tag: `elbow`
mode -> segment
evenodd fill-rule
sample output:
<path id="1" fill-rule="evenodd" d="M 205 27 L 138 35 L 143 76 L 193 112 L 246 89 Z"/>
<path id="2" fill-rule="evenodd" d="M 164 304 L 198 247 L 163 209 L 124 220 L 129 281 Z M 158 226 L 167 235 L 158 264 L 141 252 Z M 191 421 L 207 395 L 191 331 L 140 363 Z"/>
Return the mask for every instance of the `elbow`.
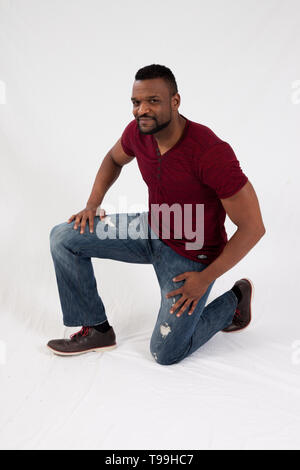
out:
<path id="1" fill-rule="evenodd" d="M 266 229 L 264 225 L 265 224 L 262 224 L 261 229 L 261 237 L 265 235 L 266 231 Z"/>
<path id="2" fill-rule="evenodd" d="M 240 225 L 237 227 L 240 229 L 254 240 L 258 241 L 265 235 L 266 231 L 264 224 L 255 225 L 251 224 L 252 225 L 247 224 L 242 226 Z"/>
<path id="3" fill-rule="evenodd" d="M 258 240 L 262 238 L 265 235 L 266 231 L 265 227 L 262 223 L 262 225 L 256 228 L 254 233 Z"/>

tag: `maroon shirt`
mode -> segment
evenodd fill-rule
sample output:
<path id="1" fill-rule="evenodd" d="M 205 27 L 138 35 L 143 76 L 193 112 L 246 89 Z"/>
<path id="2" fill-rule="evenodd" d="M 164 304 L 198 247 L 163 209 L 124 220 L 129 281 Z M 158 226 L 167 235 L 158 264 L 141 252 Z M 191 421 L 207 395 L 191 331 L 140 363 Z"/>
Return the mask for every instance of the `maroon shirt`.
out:
<path id="1" fill-rule="evenodd" d="M 148 221 L 152 229 L 159 237 L 165 243 L 180 255 L 205 264 L 209 264 L 219 256 L 227 242 L 227 235 L 224 225 L 226 213 L 220 200 L 232 196 L 242 188 L 249 179 L 243 172 L 233 150 L 229 144 L 216 136 L 212 130 L 201 124 L 189 120 L 181 115 L 186 121 L 185 127 L 181 137 L 173 147 L 161 156 L 154 135 L 145 135 L 140 132 L 135 118 L 128 124 L 121 137 L 121 143 L 124 150 L 127 155 L 136 157 L 139 168 L 143 178 L 148 187 L 149 197 L 149 212 Z M 171 211 L 170 224 L 170 239 L 163 237 L 165 224 L 162 228 L 161 218 L 156 215 L 151 218 L 152 204 L 165 204 L 172 206 L 175 202 L 182 207 L 182 225 L 189 220 L 184 208 L 185 204 L 190 204 L 191 210 L 190 222 L 192 230 L 196 231 L 196 204 L 204 204 L 204 242 L 201 249 L 186 249 L 186 243 L 196 242 L 196 237 L 192 238 L 182 230 L 182 235 L 179 239 L 175 219 Z"/>

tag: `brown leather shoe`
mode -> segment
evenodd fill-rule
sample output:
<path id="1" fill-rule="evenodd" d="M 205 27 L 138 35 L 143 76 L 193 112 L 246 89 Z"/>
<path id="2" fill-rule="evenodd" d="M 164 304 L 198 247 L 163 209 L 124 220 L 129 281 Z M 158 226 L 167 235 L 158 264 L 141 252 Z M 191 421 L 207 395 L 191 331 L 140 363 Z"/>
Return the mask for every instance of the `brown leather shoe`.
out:
<path id="1" fill-rule="evenodd" d="M 248 326 L 251 320 L 251 304 L 253 292 L 253 286 L 252 282 L 248 279 L 243 278 L 236 282 L 234 285 L 238 286 L 242 294 L 242 297 L 240 301 L 237 305 L 234 317 L 232 323 L 221 331 L 225 332 L 232 332 L 237 331 L 243 329 Z"/>
<path id="2" fill-rule="evenodd" d="M 98 331 L 92 327 L 82 327 L 82 329 L 76 333 L 70 336 L 70 339 L 58 339 L 49 341 L 47 345 L 52 352 L 58 355 L 66 356 L 77 355 L 93 351 L 100 351 L 112 349 L 116 347 L 116 337 L 112 326 L 107 332 L 103 333 Z"/>

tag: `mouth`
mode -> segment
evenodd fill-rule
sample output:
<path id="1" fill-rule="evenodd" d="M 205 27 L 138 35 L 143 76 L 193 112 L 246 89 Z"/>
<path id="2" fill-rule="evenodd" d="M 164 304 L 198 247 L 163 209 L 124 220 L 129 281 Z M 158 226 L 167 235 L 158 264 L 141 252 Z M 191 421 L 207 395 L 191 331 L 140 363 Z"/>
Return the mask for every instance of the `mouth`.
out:
<path id="1" fill-rule="evenodd" d="M 140 121 L 139 122 L 143 124 L 147 123 L 153 120 L 152 118 L 142 118 L 138 120 Z"/>

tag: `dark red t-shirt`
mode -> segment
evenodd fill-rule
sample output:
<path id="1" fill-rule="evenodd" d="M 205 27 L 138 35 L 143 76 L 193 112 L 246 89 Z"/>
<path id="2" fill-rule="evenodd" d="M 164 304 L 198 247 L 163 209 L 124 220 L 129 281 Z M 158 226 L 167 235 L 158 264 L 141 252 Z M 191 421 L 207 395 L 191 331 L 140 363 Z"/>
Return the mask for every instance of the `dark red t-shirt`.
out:
<path id="1" fill-rule="evenodd" d="M 148 220 L 152 229 L 162 241 L 172 248 L 177 253 L 188 258 L 208 265 L 219 256 L 228 240 L 224 224 L 226 213 L 220 200 L 232 196 L 242 188 L 249 179 L 243 172 L 233 150 L 229 144 L 221 139 L 208 127 L 192 121 L 181 115 L 186 121 L 183 133 L 179 141 L 167 152 L 161 155 L 154 136 L 140 133 L 136 119 L 132 120 L 126 127 L 121 138 L 122 147 L 127 155 L 136 157 L 139 168 L 143 178 L 148 187 L 149 197 L 149 213 Z M 155 205 L 164 205 L 170 206 L 175 205 L 182 208 L 181 226 L 184 227 L 184 223 L 190 223 L 192 231 L 199 230 L 199 220 L 204 221 L 204 229 L 202 224 L 202 231 L 204 235 L 203 243 L 197 244 L 203 248 L 197 249 L 187 249 L 186 244 L 197 240 L 196 234 L 193 239 L 188 231 L 188 237 L 183 227 L 181 237 L 177 230 L 178 218 L 171 212 L 169 225 L 170 237 L 165 230 L 165 223 L 154 209 Z M 204 211 L 204 218 L 200 220 L 197 206 L 202 204 Z M 187 207 L 191 208 L 191 212 L 186 211 Z"/>

